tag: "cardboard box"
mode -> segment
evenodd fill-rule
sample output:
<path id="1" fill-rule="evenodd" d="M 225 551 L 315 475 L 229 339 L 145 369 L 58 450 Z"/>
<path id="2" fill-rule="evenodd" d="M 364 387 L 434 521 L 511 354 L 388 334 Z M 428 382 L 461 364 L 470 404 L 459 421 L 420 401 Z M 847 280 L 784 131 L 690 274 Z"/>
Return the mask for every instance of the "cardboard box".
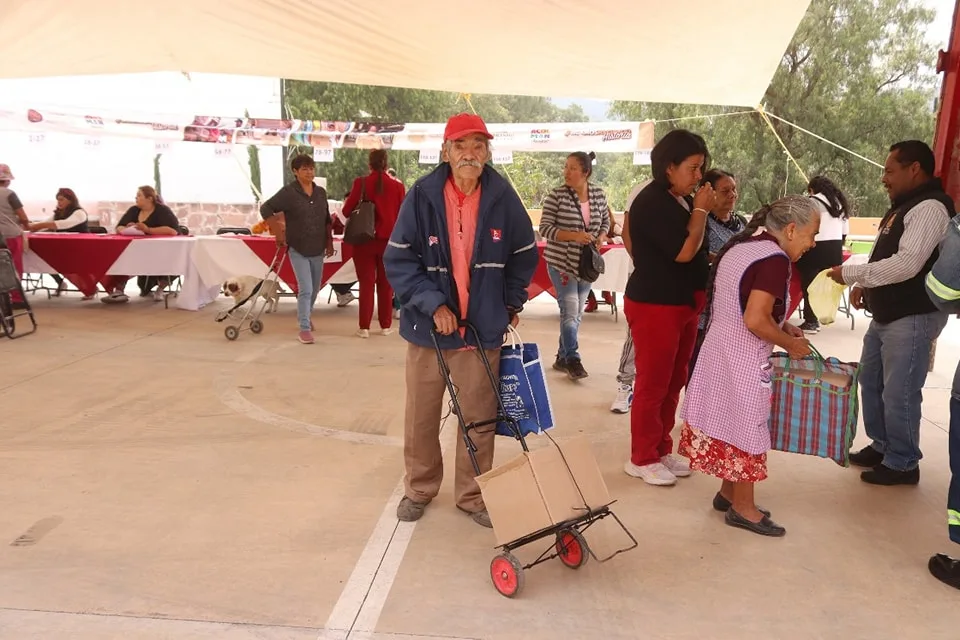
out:
<path id="1" fill-rule="evenodd" d="M 612 501 L 588 439 L 582 436 L 557 446 L 552 444 L 532 452 L 526 452 L 476 478 L 491 518 L 498 545 L 506 544 L 547 527 L 586 514 L 585 504 L 594 509 L 609 505 Z"/>
<path id="2" fill-rule="evenodd" d="M 852 387 L 852 376 L 848 374 L 838 373 L 824 370 L 820 379 L 825 383 L 845 389 Z M 816 372 L 811 369 L 790 368 L 789 372 L 785 369 L 781 367 L 774 367 L 774 377 L 783 377 L 789 374 L 792 378 L 813 381 L 816 376 Z"/>

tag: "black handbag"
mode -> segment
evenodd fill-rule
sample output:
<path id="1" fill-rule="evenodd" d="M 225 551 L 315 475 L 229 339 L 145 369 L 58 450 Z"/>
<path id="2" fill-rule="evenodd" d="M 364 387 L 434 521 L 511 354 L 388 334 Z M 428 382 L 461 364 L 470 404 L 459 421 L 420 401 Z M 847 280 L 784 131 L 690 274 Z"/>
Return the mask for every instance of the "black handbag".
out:
<path id="1" fill-rule="evenodd" d="M 376 206 L 374 202 L 366 199 L 365 190 L 365 178 L 361 178 L 361 197 L 357 206 L 348 218 L 344 231 L 344 242 L 353 245 L 360 245 L 375 239 Z"/>
<path id="2" fill-rule="evenodd" d="M 583 281 L 591 283 L 595 282 L 605 271 L 605 262 L 596 245 L 592 244 L 582 245 L 578 267 L 578 278 Z"/>
<path id="3" fill-rule="evenodd" d="M 605 271 L 605 262 L 596 245 L 592 243 L 582 245 L 578 265 L 578 279 L 591 283 L 596 281 Z M 569 193 L 573 199 L 575 204 L 579 204 L 579 199 L 572 188 L 568 188 Z M 585 231 L 587 231 L 586 225 L 582 225 Z"/>

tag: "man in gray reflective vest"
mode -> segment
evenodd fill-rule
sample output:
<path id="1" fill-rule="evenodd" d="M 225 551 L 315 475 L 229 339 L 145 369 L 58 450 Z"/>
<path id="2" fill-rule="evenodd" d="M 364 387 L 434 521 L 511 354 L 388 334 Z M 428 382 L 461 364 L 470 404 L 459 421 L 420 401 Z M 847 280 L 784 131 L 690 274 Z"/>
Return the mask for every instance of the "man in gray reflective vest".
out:
<path id="1" fill-rule="evenodd" d="M 956 216 L 948 227 L 945 238 L 940 247 L 940 255 L 925 279 L 925 286 L 928 296 L 940 310 L 960 314 L 960 216 Z M 947 513 L 949 536 L 953 542 L 960 544 L 960 364 L 958 364 L 952 386 L 950 402 L 949 447 L 949 457 L 952 476 L 948 492 Z M 960 590 L 960 561 L 944 554 L 937 554 L 929 559 L 928 568 L 937 579 Z"/>

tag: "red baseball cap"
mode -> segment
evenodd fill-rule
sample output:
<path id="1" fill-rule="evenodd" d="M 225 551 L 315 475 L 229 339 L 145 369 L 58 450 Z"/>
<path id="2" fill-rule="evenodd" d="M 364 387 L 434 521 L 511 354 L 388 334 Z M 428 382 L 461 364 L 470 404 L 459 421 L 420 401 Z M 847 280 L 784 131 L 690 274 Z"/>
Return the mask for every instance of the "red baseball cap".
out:
<path id="1" fill-rule="evenodd" d="M 484 136 L 488 139 L 493 139 L 494 136 L 490 134 L 482 118 L 478 115 L 466 113 L 460 113 L 450 118 L 447 123 L 444 134 L 444 141 L 461 139 L 471 134 L 480 134 Z"/>

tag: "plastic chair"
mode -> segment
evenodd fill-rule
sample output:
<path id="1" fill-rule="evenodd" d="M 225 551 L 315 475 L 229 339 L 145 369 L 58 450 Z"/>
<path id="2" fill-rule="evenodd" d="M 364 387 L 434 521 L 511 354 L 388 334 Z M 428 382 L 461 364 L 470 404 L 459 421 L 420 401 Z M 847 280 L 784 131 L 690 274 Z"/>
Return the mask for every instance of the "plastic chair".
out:
<path id="1" fill-rule="evenodd" d="M 216 235 L 232 234 L 241 235 L 253 235 L 251 230 L 249 228 L 239 227 L 224 227 L 216 229 Z"/>

